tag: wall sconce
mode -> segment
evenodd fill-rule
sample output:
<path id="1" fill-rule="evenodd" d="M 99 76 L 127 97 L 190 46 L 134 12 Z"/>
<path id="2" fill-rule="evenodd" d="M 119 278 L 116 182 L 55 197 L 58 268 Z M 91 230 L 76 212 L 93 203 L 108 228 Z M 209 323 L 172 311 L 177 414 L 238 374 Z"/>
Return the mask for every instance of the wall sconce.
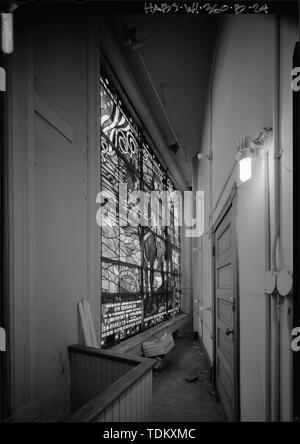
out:
<path id="1" fill-rule="evenodd" d="M 241 182 L 245 182 L 252 177 L 252 165 L 253 161 L 257 158 L 261 150 L 265 149 L 266 143 L 269 137 L 272 133 L 272 127 L 268 128 L 265 127 L 256 139 L 252 139 L 251 137 L 246 137 L 240 141 L 239 141 L 237 154 L 236 159 L 239 163 L 239 175 Z"/>
<path id="2" fill-rule="evenodd" d="M 13 14 L 11 13 L 5 13 L 1 12 L 1 16 L 2 38 L 2 50 L 5 54 L 9 54 L 13 52 Z"/>
<path id="3" fill-rule="evenodd" d="M 236 158 L 239 163 L 239 175 L 241 182 L 245 182 L 252 177 L 252 159 L 257 156 L 257 150 L 256 146 L 253 142 L 252 138 L 246 137 L 240 141 L 238 145 L 238 149 Z"/>

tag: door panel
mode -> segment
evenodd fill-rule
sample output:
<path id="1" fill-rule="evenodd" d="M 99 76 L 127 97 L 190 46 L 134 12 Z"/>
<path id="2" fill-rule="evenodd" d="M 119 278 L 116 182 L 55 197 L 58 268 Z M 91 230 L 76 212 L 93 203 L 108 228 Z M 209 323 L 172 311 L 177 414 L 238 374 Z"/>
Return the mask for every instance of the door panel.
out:
<path id="1" fill-rule="evenodd" d="M 229 420 L 235 419 L 235 319 L 235 300 L 234 277 L 234 257 L 233 240 L 232 217 L 233 211 L 231 206 L 215 231 L 214 235 L 215 243 L 215 317 L 216 339 L 215 345 L 216 359 L 216 386 L 226 414 Z"/>

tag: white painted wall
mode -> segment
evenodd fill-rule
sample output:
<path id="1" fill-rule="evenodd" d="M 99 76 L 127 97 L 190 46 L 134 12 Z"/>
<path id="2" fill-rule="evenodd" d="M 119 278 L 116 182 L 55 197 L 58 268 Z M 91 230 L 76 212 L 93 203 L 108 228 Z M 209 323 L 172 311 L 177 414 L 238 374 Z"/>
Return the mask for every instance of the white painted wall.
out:
<path id="1" fill-rule="evenodd" d="M 12 368 L 12 413 L 14 418 L 27 421 L 37 419 L 50 421 L 61 419 L 69 413 L 70 381 L 67 347 L 78 342 L 77 302 L 91 295 L 93 274 L 90 268 L 90 244 L 92 237 L 89 231 L 90 222 L 89 193 L 92 189 L 89 182 L 89 159 L 92 134 L 88 108 L 91 77 L 88 82 L 88 29 L 86 17 L 61 15 L 45 17 L 32 24 L 16 25 L 16 48 L 13 55 L 12 72 L 12 97 L 11 142 L 13 154 L 10 158 L 11 203 L 13 210 L 10 215 L 11 233 L 10 251 L 11 269 L 10 295 L 12 315 L 11 335 L 13 339 Z M 18 263 L 22 264 L 22 282 L 16 292 L 17 277 L 15 270 Z M 23 193 L 25 197 L 19 205 L 17 197 Z M 25 305 L 27 291 L 30 295 L 30 304 Z M 23 69 L 22 77 L 26 82 L 20 80 L 20 65 Z M 20 223 L 25 229 L 16 231 Z M 95 218 L 91 227 L 97 227 Z M 94 311 L 95 317 L 99 316 L 99 311 Z M 93 147 L 98 151 L 98 144 Z"/>
<path id="2" fill-rule="evenodd" d="M 35 91 L 70 127 L 73 134 L 73 141 L 68 140 L 59 130 L 36 113 L 35 119 L 35 190 L 36 260 L 35 264 L 36 282 L 36 370 L 37 398 L 39 402 L 41 418 L 50 419 L 68 414 L 69 386 L 70 385 L 67 346 L 78 341 L 77 302 L 87 295 L 88 246 L 87 169 L 87 33 L 86 22 L 78 18 L 66 23 L 66 17 L 59 19 L 44 21 L 34 32 L 34 57 Z"/>
<path id="3" fill-rule="evenodd" d="M 293 270 L 293 161 L 292 118 L 292 91 L 290 86 L 291 78 L 291 68 L 293 52 L 297 35 L 297 30 L 295 22 L 287 18 L 283 18 L 281 28 L 281 61 L 280 84 L 280 101 L 281 105 L 280 118 L 280 141 L 282 152 L 280 173 L 281 177 L 281 204 L 280 208 L 281 240 L 281 267 Z M 291 340 L 292 318 L 292 302 L 290 296 L 282 303 L 281 314 L 281 324 L 282 328 L 281 343 L 281 361 L 280 366 L 282 379 L 281 390 L 281 416 L 283 420 L 290 420 L 292 413 L 291 395 L 292 385 L 292 353 L 290 345 Z"/>
<path id="4" fill-rule="evenodd" d="M 256 137 L 264 127 L 272 125 L 273 113 L 273 75 L 275 40 L 275 25 L 274 18 L 270 16 L 227 16 L 223 18 L 220 41 L 218 47 L 213 82 L 212 105 L 212 147 L 213 151 L 212 172 L 212 192 L 209 188 L 209 160 L 198 161 L 198 188 L 206 192 L 205 207 L 206 231 L 209 227 L 210 195 L 214 207 L 235 160 L 235 156 L 238 140 L 246 136 Z M 252 180 L 243 184 L 238 181 L 237 214 L 236 218 L 238 242 L 240 309 L 240 361 L 241 383 L 241 420 L 264 420 L 266 408 L 266 377 L 265 366 L 266 344 L 266 298 L 264 294 L 264 275 L 265 271 L 264 178 L 263 160 L 261 156 L 254 164 Z M 292 144 L 290 75 L 293 46 L 296 40 L 296 24 L 283 19 L 281 23 L 281 102 L 280 113 L 281 148 L 284 149 L 281 181 L 282 193 L 281 215 L 282 229 L 282 266 L 292 266 L 292 172 Z M 198 289 L 198 299 L 203 299 L 203 305 L 210 305 L 212 300 L 211 243 L 209 236 L 203 235 L 203 250 L 196 255 L 194 267 L 194 287 Z M 287 314 L 288 306 L 287 301 L 282 307 L 282 360 L 281 364 L 282 382 L 282 419 L 291 419 L 291 375 L 288 318 Z M 211 336 L 212 326 L 211 312 L 204 311 L 203 342 L 211 358 L 213 353 Z M 203 153 L 210 149 L 210 101 L 208 98 L 206 118 L 201 147 Z M 229 194 L 232 185 L 239 175 L 237 167 L 213 216 L 214 221 Z M 271 164 L 270 173 L 271 199 L 273 198 L 274 178 Z M 198 329 L 201 335 L 201 321 L 199 316 Z M 270 152 L 270 163 L 272 164 L 272 146 Z"/>
<path id="5" fill-rule="evenodd" d="M 184 236 L 185 228 L 181 229 L 181 272 L 182 274 L 181 285 L 183 289 L 181 295 L 181 304 L 183 312 L 189 314 L 193 314 L 193 291 L 192 287 L 193 285 L 193 281 L 192 250 L 192 238 Z"/>

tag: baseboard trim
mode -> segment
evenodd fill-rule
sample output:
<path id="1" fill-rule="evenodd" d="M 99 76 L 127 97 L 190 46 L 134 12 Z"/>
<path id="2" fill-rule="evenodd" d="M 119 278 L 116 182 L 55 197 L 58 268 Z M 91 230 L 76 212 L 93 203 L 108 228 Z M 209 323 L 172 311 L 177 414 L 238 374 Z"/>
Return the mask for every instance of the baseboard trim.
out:
<path id="1" fill-rule="evenodd" d="M 206 360 L 210 367 L 214 366 L 213 365 L 212 361 L 209 355 L 202 339 L 199 333 L 199 331 L 195 331 L 195 332 L 197 335 L 197 337 L 201 346 L 201 348 L 204 354 Z"/>

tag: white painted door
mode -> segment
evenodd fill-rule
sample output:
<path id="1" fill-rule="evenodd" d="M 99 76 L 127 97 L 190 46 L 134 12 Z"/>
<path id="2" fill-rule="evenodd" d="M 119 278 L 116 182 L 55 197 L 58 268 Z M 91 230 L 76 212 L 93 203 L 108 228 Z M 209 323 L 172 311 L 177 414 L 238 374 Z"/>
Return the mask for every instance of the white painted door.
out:
<path id="1" fill-rule="evenodd" d="M 226 414 L 229 420 L 235 419 L 235 345 L 236 335 L 235 308 L 234 261 L 234 244 L 232 220 L 232 204 L 215 231 L 215 334 L 216 380 L 216 387 Z"/>

